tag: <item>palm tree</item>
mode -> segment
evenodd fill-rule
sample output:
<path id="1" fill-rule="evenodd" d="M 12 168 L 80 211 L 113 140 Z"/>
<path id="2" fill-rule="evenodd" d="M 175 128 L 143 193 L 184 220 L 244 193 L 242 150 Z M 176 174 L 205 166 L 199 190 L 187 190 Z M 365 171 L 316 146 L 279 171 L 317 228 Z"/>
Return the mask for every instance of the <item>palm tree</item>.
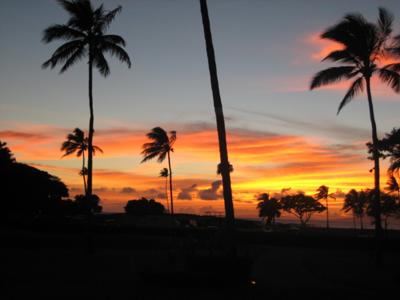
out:
<path id="1" fill-rule="evenodd" d="M 259 217 L 263 217 L 263 221 L 266 217 L 266 225 L 276 224 L 275 223 L 275 219 L 280 217 L 281 215 L 281 206 L 277 198 L 270 198 L 268 193 L 263 193 L 258 196 L 256 200 L 261 201 L 257 204 L 257 208 L 259 211 Z"/>
<path id="2" fill-rule="evenodd" d="M 223 189 L 227 229 L 234 230 L 234 210 L 232 196 L 230 173 L 232 167 L 229 162 L 228 155 L 224 117 L 220 95 L 215 56 L 211 32 L 207 4 L 206 0 L 200 0 L 201 13 L 205 39 L 209 68 L 211 85 L 213 96 L 214 106 L 216 117 L 219 145 L 220 159 L 220 163 L 218 167 L 222 176 Z"/>
<path id="3" fill-rule="evenodd" d="M 316 191 L 318 192 L 315 194 L 315 198 L 318 200 L 325 199 L 326 205 L 326 224 L 328 230 L 329 228 L 329 207 L 328 200 L 329 198 L 334 199 L 336 199 L 333 193 L 329 194 L 329 187 L 325 186 L 326 185 L 321 185 Z"/>
<path id="4" fill-rule="evenodd" d="M 358 192 L 354 189 L 352 189 L 346 194 L 342 210 L 346 212 L 352 211 L 354 228 L 356 229 L 356 224 L 355 220 L 357 216 L 358 217 L 360 221 L 360 226 L 362 231 L 363 229 L 363 218 L 365 214 L 366 206 L 371 195 L 371 191 L 362 191 Z"/>
<path id="5" fill-rule="evenodd" d="M 160 172 L 159 177 L 161 177 L 165 178 L 165 195 L 166 199 L 167 209 L 169 212 L 169 208 L 168 193 L 168 182 L 169 172 L 167 168 L 163 168 Z"/>
<path id="6" fill-rule="evenodd" d="M 55 50 L 50 59 L 43 63 L 42 67 L 45 68 L 49 67 L 53 68 L 57 65 L 61 64 L 60 73 L 63 73 L 76 63 L 88 56 L 89 85 L 89 106 L 90 112 L 88 146 L 88 163 L 87 196 L 91 198 L 92 192 L 93 150 L 94 120 L 93 97 L 93 68 L 97 68 L 102 76 L 107 77 L 110 73 L 110 69 L 104 54 L 107 53 L 125 63 L 131 68 L 131 62 L 129 56 L 122 47 L 125 47 L 125 41 L 121 36 L 112 34 L 105 34 L 112 21 L 121 10 L 121 6 L 109 11 L 105 10 L 102 4 L 95 10 L 89 0 L 58 0 L 59 4 L 67 11 L 70 17 L 66 24 L 61 25 L 59 24 L 50 26 L 44 32 L 42 42 L 49 43 L 55 40 L 67 41 Z"/>
<path id="7" fill-rule="evenodd" d="M 171 214 L 174 215 L 173 199 L 172 186 L 172 180 L 171 159 L 170 157 L 172 152 L 174 151 L 172 147 L 176 140 L 176 131 L 169 131 L 170 137 L 165 130 L 160 127 L 155 127 L 146 135 L 153 142 L 146 143 L 143 145 L 143 149 L 141 153 L 144 157 L 141 163 L 142 163 L 157 157 L 159 163 L 163 162 L 168 157 L 168 167 L 170 183 L 170 192 L 171 210 Z"/>
<path id="8" fill-rule="evenodd" d="M 80 128 L 75 128 L 73 132 L 67 135 L 66 140 L 62 143 L 61 150 L 65 152 L 62 157 L 68 156 L 75 153 L 77 157 L 82 157 L 82 166 L 80 174 L 83 178 L 85 195 L 87 191 L 87 186 L 86 179 L 85 175 L 87 175 L 87 169 L 85 163 L 85 153 L 88 149 L 88 139 Z M 97 146 L 93 146 L 93 154 L 95 154 L 95 151 L 99 151 L 103 154 L 103 150 Z"/>
<path id="9" fill-rule="evenodd" d="M 375 195 L 374 199 L 375 211 L 375 231 L 377 242 L 377 261 L 380 261 L 382 230 L 380 208 L 380 184 L 378 139 L 371 90 L 371 78 L 374 74 L 378 74 L 379 78 L 396 92 L 400 92 L 400 75 L 390 65 L 382 68 L 378 68 L 377 64 L 381 58 L 389 53 L 385 50 L 391 34 L 393 18 L 391 14 L 383 8 L 379 8 L 379 16 L 377 24 L 369 22 L 360 14 L 348 14 L 340 22 L 326 30 L 322 33 L 321 38 L 331 40 L 342 45 L 343 49 L 334 51 L 328 54 L 322 61 L 328 60 L 335 62 L 344 63 L 343 65 L 329 68 L 319 72 L 313 77 L 310 86 L 310 90 L 346 79 L 355 79 L 348 90 L 340 104 L 337 113 L 358 94 L 364 91 L 364 83 L 366 88 L 372 132 L 372 142 L 374 165 L 374 191 Z"/>
<path id="10" fill-rule="evenodd" d="M 396 179 L 393 174 L 391 176 L 390 174 L 388 181 L 387 180 L 387 185 L 385 189 L 389 192 L 392 193 L 397 192 L 397 197 L 400 202 L 400 187 Z"/>

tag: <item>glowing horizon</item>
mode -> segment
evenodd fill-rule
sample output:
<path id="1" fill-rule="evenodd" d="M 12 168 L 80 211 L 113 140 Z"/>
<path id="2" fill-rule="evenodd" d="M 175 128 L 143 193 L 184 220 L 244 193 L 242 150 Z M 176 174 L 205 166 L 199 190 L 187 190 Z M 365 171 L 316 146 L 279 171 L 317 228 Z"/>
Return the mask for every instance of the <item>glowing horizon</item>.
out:
<path id="1" fill-rule="evenodd" d="M 285 3 L 262 1 L 239 1 L 221 0 L 208 2 L 221 91 L 227 127 L 229 158 L 233 165 L 232 182 L 236 213 L 240 217 L 256 217 L 256 195 L 263 192 L 278 193 L 284 188 L 313 194 L 322 183 L 340 195 L 352 188 L 360 189 L 373 187 L 372 161 L 367 159 L 366 143 L 372 137 L 365 94 L 359 95 L 336 116 L 338 106 L 351 82 L 343 82 L 309 92 L 309 83 L 315 73 L 331 65 L 320 61 L 330 51 L 338 48 L 336 44 L 319 39 L 319 33 L 341 19 L 346 13 L 359 11 L 370 21 L 376 21 L 379 6 L 384 6 L 395 13 L 400 11 L 400 2 L 391 0 L 363 2 L 338 0 L 334 3 L 315 1 Z M 104 80 L 96 72 L 94 78 L 95 142 L 105 153 L 96 155 L 94 165 L 94 191 L 100 195 L 105 211 L 122 211 L 126 201 L 143 196 L 163 201 L 164 183 L 157 175 L 165 165 L 152 162 L 140 164 L 141 145 L 146 141 L 145 134 L 153 127 L 160 126 L 167 130 L 177 130 L 178 136 L 172 161 L 173 165 L 175 206 L 178 212 L 224 211 L 217 171 L 219 161 L 218 144 L 199 6 L 197 1 L 179 1 L 139 0 L 122 3 L 122 11 L 111 25 L 109 32 L 119 34 L 127 40 L 126 49 L 133 61 L 133 68 L 129 70 L 108 56 L 112 76 Z M 0 28 L 14 28 L 3 32 L 3 41 L 0 48 L 0 139 L 8 144 L 18 161 L 30 164 L 60 177 L 68 186 L 72 195 L 82 192 L 82 178 L 78 175 L 82 162 L 73 156 L 61 159 L 60 147 L 66 135 L 76 127 L 86 130 L 88 125 L 87 66 L 83 61 L 59 77 L 56 70 L 42 70 L 40 66 L 58 46 L 41 44 L 42 31 L 51 24 L 66 22 L 66 15 L 56 1 L 17 1 L 5 0 L 0 3 Z M 379 138 L 398 125 L 399 96 L 373 78 L 372 87 Z M 333 203 L 332 217 L 342 218 L 341 201 Z M 400 33 L 400 15 L 395 15 L 394 34 Z M 381 187 L 386 181 L 386 161 L 381 170 Z M 111 0 L 104 3 L 107 9 L 119 5 L 117 1 Z M 92 0 L 96 6 L 103 1 Z M 382 64 L 391 62 L 383 59 Z M 310 19 L 310 11 L 315 12 Z"/>

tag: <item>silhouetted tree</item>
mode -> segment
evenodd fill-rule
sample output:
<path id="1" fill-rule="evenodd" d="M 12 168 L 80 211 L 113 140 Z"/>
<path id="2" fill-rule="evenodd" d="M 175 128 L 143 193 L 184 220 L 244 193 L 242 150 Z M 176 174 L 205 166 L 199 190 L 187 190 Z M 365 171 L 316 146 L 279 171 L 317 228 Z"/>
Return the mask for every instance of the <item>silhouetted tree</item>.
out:
<path id="1" fill-rule="evenodd" d="M 393 175 L 390 175 L 389 179 L 388 179 L 386 188 L 385 188 L 388 192 L 392 193 L 396 192 L 397 194 L 397 198 L 400 203 L 400 188 L 398 183 L 396 179 Z"/>
<path id="2" fill-rule="evenodd" d="M 389 158 L 390 164 L 388 170 L 389 177 L 394 174 L 399 175 L 400 165 L 400 128 L 393 128 L 391 132 L 385 134 L 385 137 L 378 142 L 378 148 L 380 155 L 383 159 Z M 368 145 L 370 154 L 372 151 L 372 145 L 369 142 Z"/>
<path id="3" fill-rule="evenodd" d="M 163 168 L 160 172 L 159 177 L 161 177 L 165 178 L 165 195 L 166 199 L 167 209 L 169 211 L 168 194 L 168 184 L 169 172 L 167 168 Z"/>
<path id="4" fill-rule="evenodd" d="M 282 208 L 280 203 L 278 199 L 274 198 L 270 198 L 269 194 L 267 193 L 261 193 L 257 198 L 258 201 L 261 201 L 257 204 L 257 208 L 259 211 L 259 217 L 263 218 L 264 221 L 266 219 L 265 223 L 268 225 L 275 224 L 275 220 L 281 216 L 281 211 L 280 211 Z"/>
<path id="5" fill-rule="evenodd" d="M 143 197 L 141 199 L 133 200 L 129 200 L 124 208 L 126 213 L 132 215 L 138 216 L 151 215 L 161 215 L 164 213 L 165 209 L 163 205 L 153 199 L 147 199 Z"/>
<path id="6" fill-rule="evenodd" d="M 400 204 L 396 202 L 396 198 L 392 195 L 385 193 L 381 193 L 381 208 L 382 206 L 381 214 L 384 221 L 384 225 L 385 231 L 387 230 L 388 226 L 388 219 L 391 218 L 399 218 L 400 216 Z M 372 200 L 374 195 L 372 193 L 368 199 L 368 200 L 366 211 L 369 216 L 373 216 L 375 212 L 372 210 L 374 210 L 374 206 Z"/>
<path id="7" fill-rule="evenodd" d="M 299 193 L 282 197 L 280 202 L 283 210 L 299 218 L 301 225 L 304 226 L 308 223 L 314 213 L 319 213 L 323 212 L 326 208 L 322 204 L 312 197 L 308 196 L 301 192 Z"/>
<path id="8" fill-rule="evenodd" d="M 87 192 L 86 177 L 87 173 L 87 169 L 85 163 L 85 153 L 88 148 L 88 139 L 80 128 L 75 128 L 73 132 L 67 135 L 67 139 L 63 142 L 60 150 L 66 153 L 62 156 L 64 157 L 76 153 L 77 158 L 82 156 L 82 166 L 81 170 L 79 174 L 83 177 L 85 195 Z M 103 150 L 97 146 L 93 145 L 93 155 L 97 151 L 103 152 Z"/>
<path id="9" fill-rule="evenodd" d="M 351 189 L 346 195 L 344 201 L 344 203 L 342 209 L 343 211 L 347 212 L 351 211 L 353 215 L 353 218 L 354 228 L 356 228 L 355 220 L 356 216 L 358 219 L 359 217 L 361 230 L 363 230 L 363 220 L 368 202 L 368 200 L 371 196 L 371 191 L 367 190 L 367 191 L 360 190 L 362 191 L 358 192 L 354 189 Z"/>
<path id="10" fill-rule="evenodd" d="M 381 245 L 382 229 L 380 215 L 380 173 L 377 128 L 375 120 L 373 104 L 371 92 L 371 78 L 374 74 L 378 74 L 379 78 L 396 92 L 400 92 L 400 76 L 397 71 L 390 66 L 380 68 L 376 65 L 382 57 L 387 54 L 386 48 L 392 31 L 393 16 L 386 10 L 380 7 L 377 24 L 369 22 L 360 14 L 349 14 L 344 17 L 342 21 L 331 27 L 321 34 L 321 38 L 331 40 L 342 45 L 344 49 L 332 51 L 322 61 L 328 60 L 345 64 L 341 66 L 332 67 L 319 72 L 314 76 L 311 82 L 310 89 L 314 89 L 321 86 L 341 81 L 342 80 L 355 78 L 348 91 L 339 105 L 338 112 L 357 95 L 364 90 L 364 83 L 366 88 L 372 132 L 372 137 L 374 169 L 375 202 L 376 208 L 375 225 L 375 229 L 377 241 L 377 262 L 381 261 Z"/>
<path id="11" fill-rule="evenodd" d="M 234 210 L 232 196 L 230 173 L 232 167 L 229 162 L 226 138 L 226 134 L 224 117 L 221 99 L 220 95 L 215 56 L 213 44 L 207 5 L 206 0 L 200 0 L 201 11 L 208 61 L 211 85 L 213 96 L 214 106 L 216 117 L 218 136 L 219 143 L 220 161 L 218 168 L 222 176 L 223 190 L 227 228 L 234 229 Z"/>
<path id="12" fill-rule="evenodd" d="M 326 226 L 328 230 L 329 228 L 329 205 L 328 200 L 329 198 L 334 199 L 336 199 L 333 193 L 329 193 L 329 187 L 325 186 L 326 185 L 322 185 L 316 190 L 317 192 L 314 197 L 318 200 L 326 199 L 325 200 L 326 206 L 325 204 L 326 210 Z"/>
<path id="13" fill-rule="evenodd" d="M 131 63 L 130 58 L 123 48 L 126 45 L 124 39 L 120 35 L 105 34 L 112 21 L 121 10 L 121 5 L 110 11 L 106 11 L 102 5 L 95 9 L 88 0 L 58 0 L 59 4 L 69 13 L 69 19 L 67 23 L 63 25 L 52 25 L 45 30 L 43 36 L 43 42 L 49 43 L 55 40 L 68 41 L 54 51 L 50 59 L 43 63 L 42 67 L 45 68 L 49 67 L 53 68 L 59 64 L 63 65 L 59 73 L 64 72 L 77 62 L 81 60 L 88 56 L 89 85 L 89 107 L 90 111 L 88 145 L 88 159 L 87 196 L 91 198 L 92 192 L 93 148 L 94 122 L 93 95 L 93 68 L 97 68 L 101 74 L 105 77 L 110 74 L 110 69 L 104 54 L 107 53 L 125 63 L 130 67 Z"/>
<path id="14" fill-rule="evenodd" d="M 68 189 L 64 183 L 57 177 L 36 168 L 16 161 L 10 149 L 6 147 L 6 143 L 0 142 L 0 187 L 3 209 L 6 212 L 23 212 L 31 214 L 35 214 L 47 212 L 53 208 L 57 202 L 63 198 L 68 196 Z"/>
<path id="15" fill-rule="evenodd" d="M 100 205 L 100 201 L 101 201 L 99 196 L 95 194 L 94 194 L 89 198 L 85 195 L 76 195 L 75 198 L 75 202 L 77 206 L 78 212 L 84 214 L 101 213 L 102 211 L 102 206 Z"/>
<path id="16" fill-rule="evenodd" d="M 170 184 L 170 192 L 171 210 L 171 214 L 174 215 L 173 197 L 172 178 L 171 158 L 171 154 L 174 150 L 172 147 L 176 140 L 176 131 L 169 131 L 170 137 L 165 130 L 160 127 L 155 127 L 146 135 L 153 142 L 146 143 L 143 145 L 143 149 L 141 153 L 144 157 L 141 163 L 145 162 L 156 157 L 159 163 L 163 162 L 167 157 L 168 161 L 168 165 Z"/>
<path id="17" fill-rule="evenodd" d="M 15 158 L 14 158 L 12 153 L 10 149 L 7 147 L 7 143 L 0 141 L 0 166 L 3 166 L 8 165 L 15 162 Z"/>

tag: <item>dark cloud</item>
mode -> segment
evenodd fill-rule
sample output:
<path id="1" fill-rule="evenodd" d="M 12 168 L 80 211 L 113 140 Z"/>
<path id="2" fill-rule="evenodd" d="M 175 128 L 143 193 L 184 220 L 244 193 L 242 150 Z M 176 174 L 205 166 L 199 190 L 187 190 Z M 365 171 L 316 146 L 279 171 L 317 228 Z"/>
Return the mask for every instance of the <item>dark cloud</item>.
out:
<path id="1" fill-rule="evenodd" d="M 30 133 L 17 131 L 7 130 L 5 131 L 0 131 L 0 137 L 6 139 L 35 139 L 42 140 L 48 138 L 46 135 L 44 135 L 36 133 Z"/>
<path id="2" fill-rule="evenodd" d="M 125 194 L 130 194 L 138 192 L 135 190 L 137 189 L 135 189 L 131 187 L 123 187 L 120 191 L 120 193 Z"/>
<path id="3" fill-rule="evenodd" d="M 197 184 L 193 184 L 193 185 L 187 188 L 182 188 L 179 194 L 178 195 L 178 199 L 183 200 L 192 200 L 192 193 L 196 192 L 197 190 Z"/>
<path id="4" fill-rule="evenodd" d="M 98 193 L 107 192 L 109 189 L 105 187 L 101 187 L 97 188 L 94 188 L 93 191 L 94 193 Z"/>
<path id="5" fill-rule="evenodd" d="M 218 191 L 222 184 L 222 180 L 218 180 L 211 183 L 211 188 L 203 190 L 199 190 L 198 193 L 199 198 L 203 200 L 217 200 L 223 197 L 222 196 Z"/>

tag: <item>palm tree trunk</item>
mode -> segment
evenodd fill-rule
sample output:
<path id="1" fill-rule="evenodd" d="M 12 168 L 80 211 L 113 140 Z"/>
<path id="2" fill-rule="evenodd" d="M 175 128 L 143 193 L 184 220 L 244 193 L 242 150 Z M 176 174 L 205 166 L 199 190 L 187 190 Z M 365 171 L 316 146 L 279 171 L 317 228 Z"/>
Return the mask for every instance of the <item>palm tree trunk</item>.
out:
<path id="1" fill-rule="evenodd" d="M 92 50 L 90 46 L 89 51 L 89 100 L 90 116 L 89 125 L 88 148 L 88 172 L 86 197 L 91 200 L 92 192 L 92 180 L 93 158 L 93 144 L 94 124 L 93 101 L 93 95 L 92 91 L 93 87 L 93 59 Z M 89 254 L 94 254 L 94 247 L 91 232 L 92 212 L 90 209 L 87 214 L 88 223 L 87 224 L 87 250 Z"/>
<path id="2" fill-rule="evenodd" d="M 87 187 L 87 191 L 86 195 L 91 198 L 92 192 L 92 183 L 93 179 L 92 175 L 93 165 L 93 146 L 94 124 L 93 101 L 93 62 L 92 51 L 90 48 L 89 53 L 89 100 L 90 116 L 89 125 L 88 148 L 88 170 Z"/>
<path id="3" fill-rule="evenodd" d="M 356 217 L 354 213 L 353 214 L 353 224 L 355 231 L 357 229 L 356 226 Z"/>
<path id="4" fill-rule="evenodd" d="M 219 143 L 220 161 L 220 167 L 222 178 L 225 209 L 226 226 L 228 230 L 234 230 L 234 210 L 232 196 L 230 173 L 230 164 L 229 164 L 227 147 L 225 126 L 224 117 L 220 95 L 216 64 L 209 19 L 207 4 L 206 0 L 200 0 L 201 12 L 208 60 L 210 76 L 216 119 Z"/>
<path id="5" fill-rule="evenodd" d="M 326 225 L 328 230 L 330 226 L 329 221 L 329 211 L 328 202 L 328 198 L 326 198 Z"/>
<path id="6" fill-rule="evenodd" d="M 170 152 L 169 150 L 167 154 L 168 156 L 168 161 L 169 171 L 170 187 L 170 197 L 171 207 L 171 211 L 172 217 L 174 214 L 173 200 L 172 183 L 172 172 L 171 165 Z"/>
<path id="7" fill-rule="evenodd" d="M 165 192 L 166 200 L 167 210 L 170 211 L 169 205 L 168 192 L 168 177 L 164 177 L 166 178 L 165 181 Z"/>
<path id="8" fill-rule="evenodd" d="M 85 174 L 85 151 L 82 151 L 82 174 L 84 186 L 84 193 L 86 196 L 87 192 L 86 176 Z"/>
<path id="9" fill-rule="evenodd" d="M 363 227 L 363 216 L 362 215 L 358 218 L 360 218 L 360 224 L 361 230 L 365 229 Z"/>
<path id="10" fill-rule="evenodd" d="M 368 99 L 369 111 L 372 130 L 373 153 L 374 165 L 374 183 L 375 189 L 374 206 L 375 228 L 376 250 L 376 263 L 380 264 L 382 260 L 382 233 L 381 214 L 380 191 L 380 177 L 379 154 L 377 146 L 378 142 L 377 129 L 375 120 L 374 111 L 371 93 L 370 76 L 365 77 Z"/>

